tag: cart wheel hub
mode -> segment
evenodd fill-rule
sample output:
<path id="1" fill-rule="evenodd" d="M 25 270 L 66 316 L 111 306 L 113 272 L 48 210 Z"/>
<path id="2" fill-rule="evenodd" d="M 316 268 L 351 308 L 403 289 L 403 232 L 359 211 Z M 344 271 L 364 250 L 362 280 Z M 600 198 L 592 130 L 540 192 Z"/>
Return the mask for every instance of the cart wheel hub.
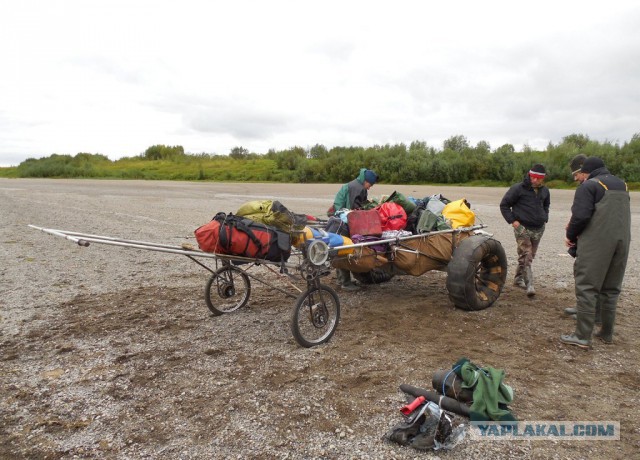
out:
<path id="1" fill-rule="evenodd" d="M 320 240 L 313 240 L 308 244 L 307 251 L 307 256 L 309 260 L 312 264 L 316 266 L 320 266 L 324 264 L 328 259 L 329 255 L 329 247 L 324 241 Z"/>
<path id="2" fill-rule="evenodd" d="M 228 283 L 224 283 L 219 286 L 219 293 L 222 298 L 229 298 L 235 295 L 235 288 L 232 284 Z"/>
<path id="3" fill-rule="evenodd" d="M 325 305 L 318 303 L 311 306 L 310 312 L 311 318 L 311 323 L 317 328 L 321 328 L 325 326 L 328 321 L 328 317 Z"/>

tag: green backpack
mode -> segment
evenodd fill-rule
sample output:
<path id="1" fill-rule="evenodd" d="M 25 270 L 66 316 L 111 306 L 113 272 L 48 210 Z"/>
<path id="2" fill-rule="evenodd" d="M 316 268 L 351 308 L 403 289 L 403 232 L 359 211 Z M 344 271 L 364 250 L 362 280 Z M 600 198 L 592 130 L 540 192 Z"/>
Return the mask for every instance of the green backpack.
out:
<path id="1" fill-rule="evenodd" d="M 278 201 L 265 200 L 263 201 L 253 201 L 245 203 L 237 210 L 236 215 L 244 217 L 279 229 L 286 232 L 303 229 L 307 219 L 294 214 Z"/>
<path id="2" fill-rule="evenodd" d="M 405 197 L 405 195 L 399 192 L 395 191 L 386 199 L 382 202 L 393 202 L 398 204 L 402 206 L 408 217 L 416 208 L 416 204 L 412 202 L 412 201 Z"/>
<path id="3" fill-rule="evenodd" d="M 427 233 L 432 231 L 445 230 L 452 228 L 443 216 L 434 213 L 427 209 L 425 209 L 420 215 L 418 222 L 416 225 L 416 234 Z"/>

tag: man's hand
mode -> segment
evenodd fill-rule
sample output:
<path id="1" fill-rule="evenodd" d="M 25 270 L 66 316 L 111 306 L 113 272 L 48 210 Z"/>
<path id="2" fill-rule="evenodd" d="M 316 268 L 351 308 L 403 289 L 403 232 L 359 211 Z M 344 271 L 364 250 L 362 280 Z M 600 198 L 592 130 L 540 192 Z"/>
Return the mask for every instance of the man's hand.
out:
<path id="1" fill-rule="evenodd" d="M 565 245 L 568 247 L 572 247 L 576 246 L 576 244 L 575 242 L 571 242 L 568 238 L 565 237 Z"/>

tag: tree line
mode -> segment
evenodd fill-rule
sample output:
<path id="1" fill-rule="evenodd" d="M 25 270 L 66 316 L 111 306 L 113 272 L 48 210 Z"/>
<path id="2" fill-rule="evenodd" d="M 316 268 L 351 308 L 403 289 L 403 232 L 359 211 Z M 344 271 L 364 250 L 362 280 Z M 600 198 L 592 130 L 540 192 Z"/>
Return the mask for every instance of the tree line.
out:
<path id="1" fill-rule="evenodd" d="M 537 151 L 526 146 L 519 152 L 509 143 L 492 150 L 488 142 L 480 141 L 474 146 L 462 135 L 453 136 L 444 141 L 442 148 L 433 147 L 422 141 L 365 147 L 355 146 L 342 146 L 330 148 L 317 144 L 310 148 L 294 147 L 279 151 L 272 149 L 265 154 L 253 153 L 242 147 L 235 147 L 226 155 L 202 153 L 198 154 L 186 154 L 182 146 L 153 145 L 136 157 L 127 157 L 114 161 L 101 154 L 79 153 L 75 156 L 56 154 L 43 158 L 26 160 L 15 168 L 0 168 L 0 177 L 65 177 L 185 180 L 260 181 L 306 183 L 343 183 L 353 179 L 362 166 L 373 170 L 380 176 L 380 182 L 396 184 L 413 184 L 432 183 L 445 184 L 504 185 L 519 181 L 534 163 L 543 163 L 547 171 L 547 183 L 560 187 L 573 183 L 568 164 L 577 153 L 601 157 L 611 172 L 631 183 L 640 183 L 640 133 L 635 133 L 630 140 L 623 143 L 603 142 L 596 141 L 583 134 L 574 134 L 564 137 L 559 144 L 550 143 L 545 150 Z"/>

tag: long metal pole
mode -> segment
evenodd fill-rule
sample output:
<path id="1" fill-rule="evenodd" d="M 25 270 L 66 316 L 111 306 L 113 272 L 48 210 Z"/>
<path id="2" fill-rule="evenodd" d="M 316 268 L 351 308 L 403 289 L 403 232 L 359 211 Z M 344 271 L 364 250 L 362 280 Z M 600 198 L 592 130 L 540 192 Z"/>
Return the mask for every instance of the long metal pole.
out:
<path id="1" fill-rule="evenodd" d="M 401 241 L 412 240 L 412 239 L 428 237 L 432 235 L 451 233 L 458 233 L 472 231 L 484 228 L 487 226 L 483 224 L 469 227 L 460 227 L 455 229 L 451 229 L 436 231 L 403 237 L 398 237 L 387 239 L 383 239 L 379 240 L 340 246 L 330 247 L 331 252 L 344 249 L 359 248 L 359 247 L 370 246 L 388 243 L 397 243 Z"/>
<path id="2" fill-rule="evenodd" d="M 260 262 L 265 264 L 274 262 L 259 259 L 230 255 L 204 252 L 199 249 L 184 249 L 179 246 L 166 245 L 141 241 L 129 240 L 89 234 L 53 229 L 44 228 L 29 224 L 29 227 L 57 236 L 73 241 L 82 246 L 87 246 L 91 243 L 95 243 L 129 248 L 140 249 L 173 254 L 178 254 L 195 257 L 200 257 L 233 261 Z M 294 268 L 297 266 L 290 264 L 284 264 L 288 268 Z"/>

